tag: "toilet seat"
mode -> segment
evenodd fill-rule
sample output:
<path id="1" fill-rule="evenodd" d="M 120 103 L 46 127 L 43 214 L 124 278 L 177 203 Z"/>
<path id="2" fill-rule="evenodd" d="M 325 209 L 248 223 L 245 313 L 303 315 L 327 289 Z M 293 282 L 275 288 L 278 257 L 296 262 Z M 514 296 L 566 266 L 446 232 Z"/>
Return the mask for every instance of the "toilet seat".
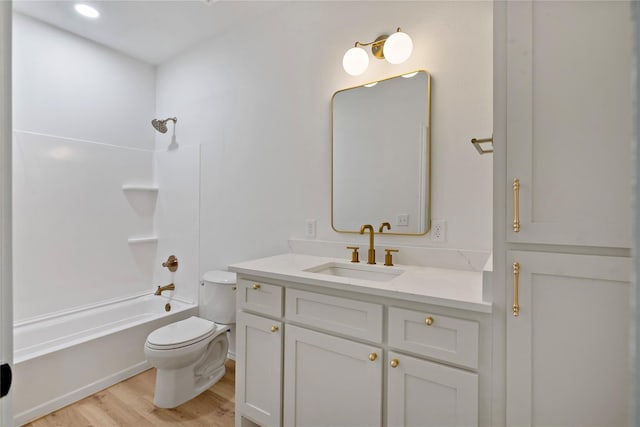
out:
<path id="1" fill-rule="evenodd" d="M 221 333 L 226 332 L 226 328 L 220 328 L 213 322 L 194 316 L 162 327 L 152 332 L 148 337 L 145 346 L 151 349 L 160 350 L 169 350 L 188 346 L 207 339 L 214 335 L 218 335 Z"/>

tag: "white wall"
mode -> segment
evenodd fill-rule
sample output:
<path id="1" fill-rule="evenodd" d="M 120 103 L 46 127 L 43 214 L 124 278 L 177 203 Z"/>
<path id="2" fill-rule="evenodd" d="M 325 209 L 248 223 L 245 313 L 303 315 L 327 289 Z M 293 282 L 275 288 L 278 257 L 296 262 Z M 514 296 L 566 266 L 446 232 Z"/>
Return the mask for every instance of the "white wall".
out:
<path id="1" fill-rule="evenodd" d="M 154 115 L 155 70 L 152 66 L 87 40 L 14 12 L 13 86 L 15 93 L 13 103 L 14 129 L 110 144 L 127 147 L 152 149 L 154 130 L 149 124 Z"/>
<path id="2" fill-rule="evenodd" d="M 330 98 L 337 90 L 420 68 L 432 72 L 432 218 L 447 220 L 447 243 L 432 243 L 428 237 L 379 237 L 379 242 L 403 245 L 489 250 L 491 246 L 491 156 L 479 156 L 468 141 L 473 137 L 489 137 L 492 127 L 492 2 L 398 2 L 289 2 L 263 18 L 234 28 L 232 32 L 205 43 L 159 67 L 157 78 L 157 112 L 161 117 L 177 115 L 184 144 L 201 144 L 200 271 L 223 267 L 233 262 L 288 251 L 287 239 L 304 236 L 305 218 L 317 218 L 318 240 L 367 242 L 365 236 L 337 234 L 330 227 L 330 176 Z M 394 65 L 372 59 L 368 72 L 356 78 L 348 76 L 341 67 L 343 53 L 357 41 L 368 42 L 384 32 L 393 32 L 399 25 L 414 39 L 414 55 L 403 65 Z"/>
<path id="3" fill-rule="evenodd" d="M 14 103 L 14 320 L 20 320 L 151 289 L 157 244 L 130 245 L 128 237 L 154 234 L 155 197 L 122 191 L 122 184 L 149 184 L 154 178 L 153 129 L 149 123 L 154 114 L 155 69 L 151 66 L 29 18 L 14 13 L 13 77 Z"/>

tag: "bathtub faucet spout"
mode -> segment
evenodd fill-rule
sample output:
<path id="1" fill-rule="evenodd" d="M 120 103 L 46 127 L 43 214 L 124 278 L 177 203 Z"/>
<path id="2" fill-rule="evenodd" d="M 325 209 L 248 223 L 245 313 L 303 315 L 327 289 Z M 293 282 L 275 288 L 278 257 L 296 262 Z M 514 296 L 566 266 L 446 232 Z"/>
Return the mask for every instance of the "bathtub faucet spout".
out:
<path id="1" fill-rule="evenodd" d="M 169 284 L 164 286 L 158 286 L 156 291 L 155 291 L 154 295 L 159 296 L 163 291 L 174 290 L 175 290 L 175 285 L 172 283 Z"/>

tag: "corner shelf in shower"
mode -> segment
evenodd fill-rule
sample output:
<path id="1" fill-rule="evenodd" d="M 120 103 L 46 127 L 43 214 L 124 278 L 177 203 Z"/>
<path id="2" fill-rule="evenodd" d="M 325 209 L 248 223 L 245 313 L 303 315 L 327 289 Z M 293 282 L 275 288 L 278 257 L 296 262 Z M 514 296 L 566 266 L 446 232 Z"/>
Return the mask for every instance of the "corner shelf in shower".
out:
<path id="1" fill-rule="evenodd" d="M 141 237 L 136 237 L 128 238 L 128 243 L 130 244 L 151 243 L 157 243 L 158 241 L 158 237 L 156 236 L 145 236 Z"/>
<path id="2" fill-rule="evenodd" d="M 156 185 L 139 185 L 126 184 L 122 185 L 122 190 L 125 191 L 134 191 L 149 192 L 153 192 L 157 193 L 159 191 L 159 187 Z"/>

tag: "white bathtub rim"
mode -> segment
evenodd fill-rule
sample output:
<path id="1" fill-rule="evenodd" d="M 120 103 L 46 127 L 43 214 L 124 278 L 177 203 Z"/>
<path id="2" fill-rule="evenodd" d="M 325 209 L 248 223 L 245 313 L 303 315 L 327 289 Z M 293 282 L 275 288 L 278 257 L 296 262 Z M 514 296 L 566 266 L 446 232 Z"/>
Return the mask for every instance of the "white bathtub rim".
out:
<path id="1" fill-rule="evenodd" d="M 128 318 L 85 330 L 79 333 L 64 336 L 47 341 L 19 348 L 14 348 L 14 365 L 21 363 L 58 351 L 125 330 L 145 323 L 156 318 L 164 317 L 164 313 L 155 315 L 141 315 L 137 318 Z M 42 316 L 15 324 L 13 328 L 28 326 L 82 313 L 88 311 L 110 306 L 144 297 L 150 296 L 149 292 L 145 293 L 82 307 L 62 312 L 57 312 L 49 316 Z M 194 308 L 195 304 L 186 300 L 174 297 L 170 298 L 162 296 L 160 297 L 168 302 L 175 301 L 185 305 L 180 309 L 166 313 L 167 316 Z M 28 350 L 40 347 L 42 349 Z M 73 335 L 78 336 L 73 339 Z"/>
<path id="2" fill-rule="evenodd" d="M 32 324 L 67 316 L 103 307 L 136 299 L 154 294 L 155 290 L 151 291 L 146 291 L 133 294 L 124 297 L 120 297 L 102 301 L 100 302 L 81 306 L 49 313 L 39 316 L 31 317 L 14 323 L 14 327 L 27 326 Z M 174 296 L 169 297 L 162 295 L 158 297 L 164 299 L 168 302 L 174 300 L 186 304 L 194 304 L 194 301 L 189 300 Z"/>

